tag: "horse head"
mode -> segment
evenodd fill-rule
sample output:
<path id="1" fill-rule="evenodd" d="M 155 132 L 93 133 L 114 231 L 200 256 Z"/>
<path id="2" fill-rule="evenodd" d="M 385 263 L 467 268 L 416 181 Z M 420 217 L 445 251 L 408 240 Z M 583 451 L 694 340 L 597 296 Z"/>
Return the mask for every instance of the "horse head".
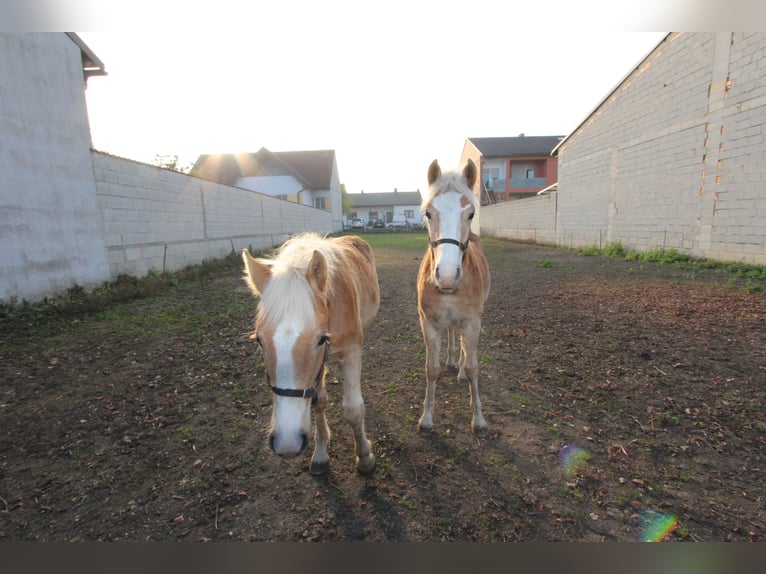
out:
<path id="1" fill-rule="evenodd" d="M 478 173 L 475 165 L 470 158 L 461 173 L 451 172 L 443 174 L 436 159 L 431 163 L 428 170 L 428 193 L 421 207 L 421 211 L 426 218 L 433 260 L 432 280 L 441 290 L 449 292 L 457 288 L 461 278 L 463 255 L 468 246 L 471 221 L 477 209 L 477 203 L 472 190 Z"/>
<path id="2" fill-rule="evenodd" d="M 254 338 L 261 349 L 267 380 L 274 396 L 271 422 L 269 432 L 269 445 L 274 452 L 285 457 L 293 457 L 304 451 L 310 443 L 311 405 L 318 399 L 324 399 L 324 387 L 323 383 L 326 355 L 329 345 L 329 316 L 327 304 L 328 264 L 322 253 L 315 249 L 307 267 L 298 266 L 289 261 L 256 259 L 245 249 L 242 254 L 246 281 L 253 293 L 260 298 Z"/>

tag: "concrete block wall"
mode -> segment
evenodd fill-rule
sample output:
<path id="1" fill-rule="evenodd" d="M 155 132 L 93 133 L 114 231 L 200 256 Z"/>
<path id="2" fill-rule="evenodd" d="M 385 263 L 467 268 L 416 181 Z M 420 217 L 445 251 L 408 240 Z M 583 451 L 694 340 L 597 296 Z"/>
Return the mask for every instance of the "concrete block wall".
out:
<path id="1" fill-rule="evenodd" d="M 558 157 L 559 181 L 556 243 L 569 246 L 585 246 L 617 240 L 629 249 L 675 248 L 695 256 L 766 265 L 766 97 L 766 35 L 759 33 L 688 33 L 671 35 L 621 84 L 560 148 Z"/>
<path id="2" fill-rule="evenodd" d="M 93 151 L 93 173 L 96 184 L 96 193 L 108 255 L 110 275 L 112 279 L 121 273 L 142 276 L 151 271 L 173 271 L 188 265 L 240 251 L 246 247 L 258 250 L 278 245 L 295 233 L 302 231 L 330 232 L 332 228 L 331 213 L 284 201 L 249 190 L 222 185 L 153 166 Z"/>
<path id="3" fill-rule="evenodd" d="M 105 244 L 102 235 L 91 165 L 90 145 L 80 48 L 63 33 L 22 33 L 0 32 L 0 269 L 0 301 L 37 300 L 75 285 L 94 286 L 109 278 Z"/>
<path id="4" fill-rule="evenodd" d="M 556 245 L 556 208 L 557 194 L 553 193 L 528 198 L 509 201 L 481 207 L 481 234 L 537 243 Z"/>

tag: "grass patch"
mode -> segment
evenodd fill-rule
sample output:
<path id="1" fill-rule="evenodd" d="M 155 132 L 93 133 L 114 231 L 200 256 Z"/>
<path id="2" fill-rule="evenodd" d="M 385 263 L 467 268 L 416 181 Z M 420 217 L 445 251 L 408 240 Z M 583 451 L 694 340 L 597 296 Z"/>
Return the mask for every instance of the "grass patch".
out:
<path id="1" fill-rule="evenodd" d="M 628 250 L 619 242 L 610 242 L 601 250 L 595 244 L 575 250 L 579 255 L 586 256 L 600 255 L 634 261 L 664 265 L 670 265 L 674 267 L 690 271 L 694 278 L 699 271 L 711 271 L 718 274 L 731 275 L 727 285 L 734 288 L 741 280 L 744 289 L 750 294 L 766 290 L 766 266 L 741 263 L 725 262 L 703 259 L 696 259 L 675 249 L 667 249 L 657 248 L 641 252 Z M 631 268 L 628 272 L 632 274 L 635 270 Z M 643 263 L 638 269 L 644 270 Z"/>
<path id="2" fill-rule="evenodd" d="M 240 254 L 232 253 L 225 257 L 192 265 L 171 273 L 150 272 L 145 277 L 139 278 L 122 273 L 113 281 L 103 283 L 90 291 L 79 285 L 75 285 L 58 295 L 46 298 L 39 302 L 18 301 L 0 302 L 0 333 L 18 332 L 63 320 L 69 320 L 85 315 L 107 311 L 121 304 L 136 300 L 157 296 L 173 289 L 182 289 L 185 285 L 207 281 L 218 277 L 243 273 Z"/>
<path id="3" fill-rule="evenodd" d="M 362 238 L 374 249 L 376 248 L 411 249 L 419 251 L 424 251 L 428 244 L 428 235 L 426 231 L 408 232 L 378 231 L 369 231 L 362 233 L 346 233 L 343 235 L 356 235 Z"/>

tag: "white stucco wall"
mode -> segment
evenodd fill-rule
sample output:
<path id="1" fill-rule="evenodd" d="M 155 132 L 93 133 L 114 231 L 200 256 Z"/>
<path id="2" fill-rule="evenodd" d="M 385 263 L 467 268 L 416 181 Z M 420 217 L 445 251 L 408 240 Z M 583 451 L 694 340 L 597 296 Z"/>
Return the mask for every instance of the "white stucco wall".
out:
<path id="1" fill-rule="evenodd" d="M 80 48 L 64 33 L 9 33 L 1 32 L 0 37 L 0 266 L 0 300 L 34 300 L 77 284 L 89 287 L 109 279 L 109 272 L 91 166 L 90 142 Z"/>
<path id="2" fill-rule="evenodd" d="M 140 277 L 151 271 L 170 271 L 246 248 L 261 249 L 278 245 L 292 234 L 306 230 L 326 233 L 334 230 L 332 213 L 288 202 L 245 189 L 217 184 L 168 170 L 91 150 L 80 47 L 65 33 L 0 33 L 0 270 L 0 301 L 38 301 L 77 285 L 89 289 L 124 273 Z"/>

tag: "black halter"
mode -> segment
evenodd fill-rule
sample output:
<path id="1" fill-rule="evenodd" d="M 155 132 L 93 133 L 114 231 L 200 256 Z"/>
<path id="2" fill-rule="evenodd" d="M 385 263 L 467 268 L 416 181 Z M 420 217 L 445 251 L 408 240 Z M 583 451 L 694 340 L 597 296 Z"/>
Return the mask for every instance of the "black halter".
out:
<path id="1" fill-rule="evenodd" d="M 431 248 L 435 248 L 441 244 L 452 244 L 458 246 L 463 252 L 467 249 L 470 239 L 470 235 L 468 240 L 464 243 L 452 238 L 442 238 L 434 241 L 430 241 Z"/>
<path id="2" fill-rule="evenodd" d="M 324 344 L 324 350 L 322 362 L 316 376 L 314 385 L 305 389 L 298 389 L 282 388 L 274 386 L 269 383 L 269 386 L 274 394 L 279 396 L 311 399 L 311 404 L 316 405 L 318 398 L 318 394 L 317 389 L 322 380 L 325 364 L 329 357 L 330 343 L 328 339 Z"/>

